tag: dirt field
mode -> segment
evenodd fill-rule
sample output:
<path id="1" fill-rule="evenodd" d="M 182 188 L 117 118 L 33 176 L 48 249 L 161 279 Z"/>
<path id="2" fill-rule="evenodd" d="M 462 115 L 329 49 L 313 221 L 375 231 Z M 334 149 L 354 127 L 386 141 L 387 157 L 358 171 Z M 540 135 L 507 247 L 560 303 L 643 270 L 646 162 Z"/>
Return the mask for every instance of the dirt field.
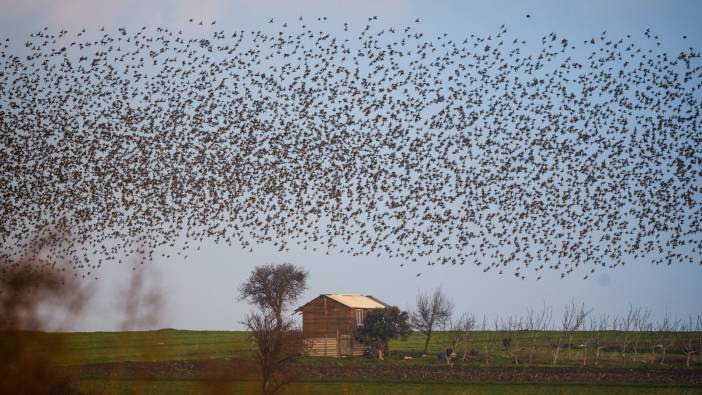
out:
<path id="1" fill-rule="evenodd" d="M 333 381 L 382 381 L 443 382 L 496 383 L 590 384 L 661 385 L 702 386 L 702 370 L 605 368 L 601 369 L 524 367 L 507 368 L 503 367 L 459 367 L 401 366 L 396 364 L 376 365 L 347 363 L 342 365 L 330 365 L 300 363 L 297 367 L 297 376 L 300 380 Z M 255 380 L 257 376 L 256 365 L 249 361 L 239 360 L 225 361 L 184 360 L 178 361 L 105 363 L 84 365 L 77 369 L 79 376 L 86 378 L 191 379 L 226 379 Z"/>
<path id="2" fill-rule="evenodd" d="M 280 390 L 280 395 L 326 395 L 330 394 L 367 395 L 387 395 L 391 394 L 412 395 L 528 395 L 700 395 L 702 391 L 699 387 L 583 385 L 512 384 L 448 383 L 429 383 L 382 381 L 305 381 L 288 384 Z M 200 394 L 204 395 L 219 394 L 259 394 L 260 383 L 251 381 L 209 380 L 147 380 L 117 379 L 108 381 L 97 379 L 86 379 L 81 381 L 81 388 L 88 393 L 95 394 L 183 395 Z"/>

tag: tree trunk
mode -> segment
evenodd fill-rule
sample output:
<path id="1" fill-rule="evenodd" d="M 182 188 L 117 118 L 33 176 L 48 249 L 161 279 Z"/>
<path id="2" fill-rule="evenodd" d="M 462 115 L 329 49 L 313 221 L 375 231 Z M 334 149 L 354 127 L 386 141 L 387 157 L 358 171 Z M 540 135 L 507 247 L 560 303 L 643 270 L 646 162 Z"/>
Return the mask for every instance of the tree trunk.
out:
<path id="1" fill-rule="evenodd" d="M 264 368 L 262 373 L 262 393 L 266 395 L 270 394 L 271 392 L 269 389 L 270 385 L 269 384 L 270 377 L 266 369 Z"/>
<path id="2" fill-rule="evenodd" d="M 461 360 L 464 361 L 465 361 L 467 357 L 468 349 L 467 344 L 468 346 L 467 340 L 467 336 L 464 336 L 463 343 L 463 355 Z"/>
<path id="3" fill-rule="evenodd" d="M 424 347 L 423 352 L 423 354 L 427 354 L 428 344 L 429 343 L 432 332 L 430 329 L 426 334 L 426 338 Z"/>
<path id="4" fill-rule="evenodd" d="M 556 347 L 553 352 L 553 365 L 555 366 L 557 363 L 559 355 L 560 349 L 560 345 L 556 346 Z"/>
<path id="5" fill-rule="evenodd" d="M 282 329 L 283 324 L 282 311 L 280 310 L 275 310 L 274 313 L 276 321 L 276 328 L 275 328 L 277 333 L 280 333 Z"/>
<path id="6" fill-rule="evenodd" d="M 595 361 L 595 365 L 599 365 L 599 360 L 601 349 L 601 347 L 598 343 L 596 350 Z"/>

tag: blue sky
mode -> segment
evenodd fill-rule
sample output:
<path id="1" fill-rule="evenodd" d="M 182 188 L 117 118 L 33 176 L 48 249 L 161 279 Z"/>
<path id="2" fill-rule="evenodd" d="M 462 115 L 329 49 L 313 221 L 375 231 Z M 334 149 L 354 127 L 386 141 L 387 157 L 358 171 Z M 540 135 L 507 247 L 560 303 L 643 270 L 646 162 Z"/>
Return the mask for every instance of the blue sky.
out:
<path id="1" fill-rule="evenodd" d="M 637 263 L 598 273 L 589 281 L 575 275 L 562 280 L 557 272 L 545 273 L 541 281 L 521 280 L 472 266 L 422 268 L 420 278 L 416 268 L 400 268 L 399 263 L 380 258 L 333 255 L 296 250 L 283 254 L 271 246 L 260 246 L 251 253 L 239 248 L 205 243 L 184 262 L 179 258 L 156 262 L 145 269 L 151 285 L 161 290 L 165 299 L 159 326 L 192 329 L 235 329 L 249 306 L 236 300 L 236 289 L 256 264 L 286 262 L 304 266 L 310 273 L 310 287 L 301 302 L 322 293 L 357 293 L 370 294 L 402 308 L 411 308 L 417 292 L 441 286 L 455 303 L 457 310 L 488 316 L 522 314 L 526 307 L 553 306 L 556 318 L 562 306 L 572 300 L 584 303 L 595 311 L 612 314 L 623 313 L 629 303 L 650 307 L 657 318 L 667 312 L 680 317 L 702 313 L 702 268 L 695 265 L 656 266 Z M 96 31 L 104 25 L 106 29 L 152 27 L 184 28 L 188 19 L 217 21 L 217 28 L 231 31 L 243 29 L 275 29 L 267 21 L 273 17 L 275 25 L 296 20 L 300 16 L 319 30 L 341 31 L 344 22 L 362 29 L 370 16 L 378 16 L 380 25 L 406 26 L 421 18 L 419 30 L 431 35 L 447 34 L 460 38 L 494 33 L 502 25 L 528 42 L 538 42 L 543 35 L 554 32 L 577 42 L 596 36 L 606 30 L 612 38 L 628 34 L 639 38 L 647 27 L 660 36 L 665 51 L 675 53 L 686 47 L 702 48 L 702 28 L 699 24 L 702 1 L 487 1 L 483 2 L 453 1 L 433 2 L 368 0 L 354 2 L 312 1 L 123 1 L 103 2 L 86 0 L 66 1 L 39 1 L 1 0 L 0 5 L 0 35 L 22 43 L 28 34 L 41 28 Z M 125 289 L 132 267 L 128 264 L 104 267 L 95 288 L 94 301 L 71 330 L 113 330 L 119 327 L 121 316 L 119 291 Z M 316 22 L 322 16 L 328 17 L 326 22 Z"/>

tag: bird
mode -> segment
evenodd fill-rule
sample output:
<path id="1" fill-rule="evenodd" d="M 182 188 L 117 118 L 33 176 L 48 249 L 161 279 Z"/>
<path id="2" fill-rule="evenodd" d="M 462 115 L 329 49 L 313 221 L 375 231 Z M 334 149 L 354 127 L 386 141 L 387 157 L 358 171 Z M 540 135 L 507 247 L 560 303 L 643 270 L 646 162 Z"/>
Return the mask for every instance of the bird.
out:
<path id="1" fill-rule="evenodd" d="M 22 253 L 35 250 L 34 238 L 45 238 L 46 258 L 65 259 L 86 275 L 133 255 L 147 262 L 186 254 L 208 240 L 251 251 L 272 246 L 285 253 L 293 248 L 362 257 L 426 264 L 433 269 L 458 264 L 540 280 L 545 271 L 555 271 L 563 280 L 579 272 L 588 280 L 594 268 L 614 268 L 633 261 L 653 264 L 702 263 L 702 214 L 697 175 L 702 151 L 699 141 L 700 61 L 695 48 L 669 55 L 662 40 L 648 28 L 643 36 L 662 45 L 642 46 L 636 35 L 594 32 L 578 43 L 554 31 L 533 39 L 498 25 L 491 34 L 437 34 L 381 22 L 343 26 L 355 34 L 283 24 L 284 32 L 265 29 L 213 31 L 199 22 L 191 37 L 159 25 L 152 29 L 107 28 L 98 40 L 82 35 L 64 43 L 42 28 L 20 39 L 18 47 L 6 39 L 0 46 L 0 100 L 2 107 L 0 158 L 0 260 L 19 263 Z M 50 230 L 70 233 L 71 238 L 48 238 Z"/>

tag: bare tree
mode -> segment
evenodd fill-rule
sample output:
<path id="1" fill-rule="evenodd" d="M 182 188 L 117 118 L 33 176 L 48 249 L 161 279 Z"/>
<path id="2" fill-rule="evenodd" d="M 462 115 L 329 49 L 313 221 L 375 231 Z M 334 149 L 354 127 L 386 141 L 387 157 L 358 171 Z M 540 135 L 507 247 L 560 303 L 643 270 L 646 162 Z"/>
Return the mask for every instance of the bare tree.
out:
<path id="1" fill-rule="evenodd" d="M 546 330 L 550 327 L 552 318 L 552 311 L 544 304 L 542 309 L 538 312 L 531 308 L 528 308 L 524 321 L 525 329 L 526 329 L 530 340 L 529 359 L 529 364 L 533 363 L 533 359 L 536 349 L 536 344 L 537 340 L 543 333 Z"/>
<path id="2" fill-rule="evenodd" d="M 551 346 L 552 362 L 554 366 L 557 364 L 560 353 L 562 340 L 563 332 L 558 330 L 551 336 L 549 336 L 550 346 Z"/>
<path id="3" fill-rule="evenodd" d="M 568 349 L 569 355 L 572 344 L 572 339 L 575 332 L 581 329 L 589 312 L 585 311 L 584 304 L 577 306 L 573 300 L 570 304 L 566 305 L 561 322 L 561 328 L 557 335 L 555 344 L 552 344 L 553 350 L 552 354 L 553 356 L 553 365 L 557 364 L 562 345 L 563 335 L 567 333 L 568 339 Z"/>
<path id="4" fill-rule="evenodd" d="M 307 272 L 300 268 L 286 263 L 277 265 L 267 265 L 256 267 L 251 273 L 250 277 L 240 288 L 240 300 L 248 300 L 260 308 L 261 312 L 253 312 L 246 316 L 243 323 L 247 328 L 257 348 L 256 356 L 258 361 L 262 380 L 262 390 L 264 394 L 272 394 L 292 379 L 292 371 L 288 366 L 304 352 L 304 343 L 300 331 L 294 330 L 292 321 L 285 316 L 286 309 L 293 304 L 306 288 Z"/>
<path id="5" fill-rule="evenodd" d="M 426 337 L 423 354 L 427 354 L 428 345 L 435 328 L 445 326 L 452 316 L 453 305 L 442 292 L 441 288 L 437 288 L 432 295 L 422 293 L 418 293 L 416 310 L 410 316 L 410 320 L 412 327 L 424 334 Z"/>
<path id="6" fill-rule="evenodd" d="M 604 345 L 603 342 L 603 338 L 605 333 L 609 327 L 610 317 L 606 314 L 600 314 L 598 317 L 589 317 L 589 330 L 591 334 L 592 343 L 594 350 L 595 365 L 599 365 L 599 361 L 602 349 Z M 584 357 L 584 366 L 586 363 L 586 357 Z"/>
<path id="7" fill-rule="evenodd" d="M 637 310 L 630 303 L 629 309 L 626 315 L 619 318 L 615 321 L 614 329 L 619 331 L 620 335 L 620 350 L 622 359 L 625 359 L 628 346 L 630 345 L 631 332 L 634 327 L 634 323 L 636 319 Z"/>
<path id="8" fill-rule="evenodd" d="M 285 310 L 290 307 L 307 288 L 306 282 L 308 274 L 303 268 L 287 263 L 275 265 L 270 264 L 256 267 L 251 273 L 249 279 L 241 285 L 239 300 L 247 300 L 265 311 L 271 311 L 278 325 L 282 327 L 284 322 L 283 314 Z"/>
<path id="9" fill-rule="evenodd" d="M 687 319 L 689 320 L 681 325 L 680 326 L 677 335 L 681 350 L 682 350 L 686 357 L 686 367 L 690 368 L 692 359 L 695 353 L 697 353 L 695 334 L 696 323 L 691 316 Z"/>
<path id="10" fill-rule="evenodd" d="M 273 394 L 286 384 L 292 381 L 294 377 L 294 369 L 290 369 L 292 365 L 303 353 L 304 347 L 302 336 L 299 330 L 294 330 L 292 321 L 287 320 L 280 322 L 273 312 L 254 312 L 247 315 L 243 323 L 250 332 L 251 337 L 256 345 L 256 355 L 262 380 L 262 393 L 267 394 Z"/>
<path id="11" fill-rule="evenodd" d="M 640 339 L 644 332 L 651 330 L 651 326 L 650 319 L 651 313 L 650 309 L 639 307 L 635 307 L 635 312 L 633 317 L 633 321 L 634 337 L 632 342 L 633 356 L 633 361 L 636 361 L 639 348 Z"/>
<path id="12" fill-rule="evenodd" d="M 498 320 L 496 320 L 496 330 L 498 326 L 503 334 L 503 339 L 502 344 L 507 357 L 513 360 L 514 364 L 518 366 L 519 362 L 518 355 L 513 351 L 518 348 L 517 334 L 523 329 L 523 320 L 519 317 L 509 316 L 505 319 L 500 319 L 497 325 Z"/>
<path id="13" fill-rule="evenodd" d="M 489 366 L 490 362 L 491 342 L 490 340 L 484 342 L 484 346 L 485 364 Z M 485 334 L 488 329 L 488 324 L 487 317 L 484 315 L 481 322 L 481 331 Z"/>
<path id="14" fill-rule="evenodd" d="M 457 351 L 460 347 L 462 351 L 462 355 L 461 359 L 463 362 L 467 358 L 469 346 L 468 346 L 471 334 L 475 328 L 476 322 L 476 317 L 472 314 L 463 313 L 458 320 L 450 320 L 447 333 L 451 342 L 451 346 L 454 351 Z"/>
<path id="15" fill-rule="evenodd" d="M 659 363 L 664 365 L 666 358 L 668 349 L 674 346 L 675 340 L 674 335 L 677 331 L 680 325 L 680 319 L 674 320 L 669 317 L 668 313 L 667 311 L 663 318 L 656 326 L 656 332 L 658 340 L 654 347 L 654 357 L 655 355 L 655 349 L 661 349 L 661 357 Z"/>

